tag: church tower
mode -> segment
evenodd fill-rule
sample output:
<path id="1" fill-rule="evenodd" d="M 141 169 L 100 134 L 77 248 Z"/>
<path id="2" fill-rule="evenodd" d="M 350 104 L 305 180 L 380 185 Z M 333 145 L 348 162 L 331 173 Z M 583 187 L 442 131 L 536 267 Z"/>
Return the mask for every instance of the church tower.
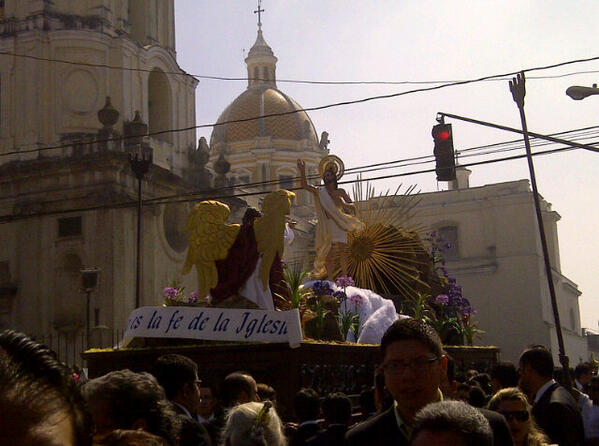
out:
<path id="1" fill-rule="evenodd" d="M 0 328 L 10 327 L 35 335 L 68 336 L 73 353 L 81 347 L 79 340 L 86 326 L 86 300 L 81 291 L 81 267 L 101 268 L 99 285 L 92 293 L 88 313 L 93 328 L 122 329 L 135 303 L 137 197 L 139 184 L 129 165 L 128 154 L 152 152 L 153 162 L 142 182 L 143 200 L 151 200 L 192 190 L 183 175 L 192 168 L 195 131 L 169 131 L 195 126 L 195 89 L 198 81 L 183 71 L 176 62 L 173 0 L 3 0 L 0 5 L 0 55 Z M 187 242 L 181 226 L 185 223 L 186 207 L 164 201 L 145 202 L 142 216 L 141 305 L 161 302 L 161 289 L 180 274 Z M 138 124 L 147 124 L 148 137 L 121 139 L 133 135 Z"/>

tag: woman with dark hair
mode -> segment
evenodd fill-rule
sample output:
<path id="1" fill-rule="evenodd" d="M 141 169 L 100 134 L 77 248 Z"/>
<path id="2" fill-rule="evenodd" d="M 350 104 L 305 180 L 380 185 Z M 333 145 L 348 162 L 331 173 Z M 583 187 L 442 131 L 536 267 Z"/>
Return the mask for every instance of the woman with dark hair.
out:
<path id="1" fill-rule="evenodd" d="M 512 387 L 503 389 L 496 393 L 489 402 L 488 408 L 502 414 L 506 418 L 514 444 L 514 446 L 548 446 L 550 443 L 546 435 L 537 427 L 532 418 L 531 413 L 531 407 L 524 393 L 517 388 Z"/>

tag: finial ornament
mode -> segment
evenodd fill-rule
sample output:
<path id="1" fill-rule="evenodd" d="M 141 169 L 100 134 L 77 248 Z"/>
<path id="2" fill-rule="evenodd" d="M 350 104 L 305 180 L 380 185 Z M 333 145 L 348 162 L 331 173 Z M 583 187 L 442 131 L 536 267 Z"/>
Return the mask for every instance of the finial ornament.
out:
<path id="1" fill-rule="evenodd" d="M 257 10 L 254 11 L 255 14 L 258 14 L 258 29 L 261 30 L 262 23 L 261 22 L 261 12 L 264 12 L 264 9 L 261 9 L 261 0 L 258 0 L 258 6 Z"/>

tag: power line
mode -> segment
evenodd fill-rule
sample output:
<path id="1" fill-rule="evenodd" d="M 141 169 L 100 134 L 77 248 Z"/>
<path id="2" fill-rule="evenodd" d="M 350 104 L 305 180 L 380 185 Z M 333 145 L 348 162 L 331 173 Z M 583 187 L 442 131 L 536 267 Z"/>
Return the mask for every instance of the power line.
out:
<path id="1" fill-rule="evenodd" d="M 22 219 L 52 215 L 57 215 L 111 209 L 127 208 L 136 206 L 137 202 L 134 199 L 126 202 L 116 203 L 108 205 L 99 205 L 72 209 L 49 211 L 23 215 L 6 215 L 0 216 L 0 223 L 8 223 Z M 339 184 L 345 184 L 359 182 L 364 182 L 377 181 L 434 172 L 434 168 L 422 170 L 381 176 L 369 178 L 360 178 L 353 180 L 340 181 Z M 234 198 L 268 194 L 270 191 L 245 192 L 236 194 L 228 194 L 217 196 L 212 195 L 210 190 L 210 195 L 204 194 L 205 198 L 213 200 L 219 199 Z M 463 164 L 460 167 L 469 167 L 519 159 L 526 157 L 526 154 L 512 156 Z M 200 197 L 196 196 L 192 198 L 170 199 L 162 198 L 162 202 L 155 199 L 143 200 L 143 204 L 155 204 L 182 203 L 195 201 Z M 535 156 L 545 155 L 580 149 L 576 147 L 563 147 L 531 154 Z M 292 191 L 301 190 L 300 186 L 288 189 Z"/>
<path id="2" fill-rule="evenodd" d="M 244 77 L 205 75 L 188 73 L 183 70 L 179 71 L 167 71 L 151 69 L 108 65 L 110 64 L 71 61 L 63 59 L 49 58 L 27 54 L 23 54 L 6 51 L 0 51 L 0 55 L 24 58 L 45 62 L 51 62 L 69 65 L 84 66 L 92 68 L 98 68 L 134 72 L 159 73 L 157 74 L 191 77 L 199 81 L 200 79 L 226 81 L 233 81 L 237 82 L 242 81 L 270 81 L 269 79 L 258 77 Z M 400 81 L 369 81 L 359 80 L 355 81 L 351 80 L 324 81 L 301 79 L 283 79 L 276 79 L 280 83 L 286 83 L 316 85 L 404 85 L 443 84 L 461 82 L 467 82 L 467 80 L 435 80 L 413 81 L 408 80 Z M 588 70 L 567 73 L 559 75 L 537 76 L 531 76 L 527 79 L 545 79 L 560 78 L 583 74 L 591 74 L 599 72 L 599 70 Z M 498 81 L 509 80 L 509 77 L 503 78 L 494 78 L 484 79 L 484 81 Z M 583 59 L 574 62 L 584 62 L 599 59 L 599 56 L 595 58 Z M 514 72 L 506 76 L 511 76 L 519 72 Z M 535 70 L 533 69 L 523 70 L 525 71 Z"/>
<path id="3" fill-rule="evenodd" d="M 272 113 L 256 117 L 237 119 L 218 123 L 197 125 L 182 128 L 150 132 L 143 136 L 153 136 L 171 133 L 175 133 L 195 130 L 201 128 L 207 128 L 236 123 L 247 122 L 268 118 L 289 115 L 297 113 L 322 110 L 337 107 L 369 102 L 377 100 L 396 98 L 406 95 L 422 92 L 438 90 L 443 88 L 479 82 L 495 78 L 503 78 L 524 72 L 539 71 L 568 65 L 578 63 L 599 60 L 599 56 L 591 58 L 571 60 L 564 62 L 549 65 L 530 68 L 513 72 L 486 76 L 474 79 L 454 82 L 430 87 L 420 88 L 389 94 L 372 96 L 355 100 L 337 102 L 335 103 L 289 111 L 276 113 Z M 6 156 L 55 149 L 71 147 L 77 143 L 69 143 L 52 146 L 16 151 L 7 152 L 0 154 L 0 156 Z M 133 138 L 139 138 L 139 135 L 131 135 L 112 138 L 99 139 L 89 142 L 96 143 L 100 143 L 118 141 Z"/>

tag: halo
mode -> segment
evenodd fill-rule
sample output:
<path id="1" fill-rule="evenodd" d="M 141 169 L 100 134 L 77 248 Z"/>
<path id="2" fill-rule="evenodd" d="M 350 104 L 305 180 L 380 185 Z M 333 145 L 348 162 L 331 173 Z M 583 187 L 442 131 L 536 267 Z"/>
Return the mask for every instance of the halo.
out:
<path id="1" fill-rule="evenodd" d="M 319 173 L 321 178 L 323 178 L 325 171 L 331 168 L 335 174 L 338 181 L 343 176 L 344 170 L 344 163 L 340 158 L 335 155 L 327 155 L 320 161 L 319 166 Z"/>

